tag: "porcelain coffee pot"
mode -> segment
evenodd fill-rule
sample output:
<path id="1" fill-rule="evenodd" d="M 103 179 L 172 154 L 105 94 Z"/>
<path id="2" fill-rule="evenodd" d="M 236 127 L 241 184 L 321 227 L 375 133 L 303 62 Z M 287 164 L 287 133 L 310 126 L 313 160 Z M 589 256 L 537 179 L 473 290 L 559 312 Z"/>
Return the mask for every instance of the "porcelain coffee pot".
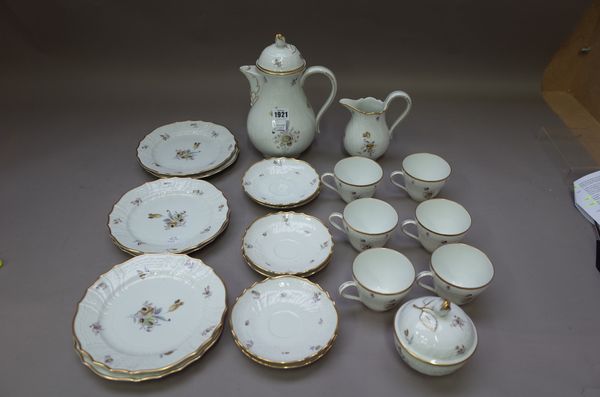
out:
<path id="1" fill-rule="evenodd" d="M 354 100 L 345 98 L 338 101 L 351 112 L 352 117 L 345 129 L 344 144 L 345 149 L 351 156 L 364 156 L 375 160 L 385 153 L 389 145 L 394 130 L 410 111 L 412 103 L 410 96 L 406 93 L 402 91 L 392 91 L 384 101 L 379 100 L 372 97 L 362 98 Z M 385 117 L 389 105 L 395 98 L 401 98 L 405 100 L 406 106 L 404 110 L 395 121 L 390 128 L 388 128 Z"/>
<path id="2" fill-rule="evenodd" d="M 296 157 L 309 147 L 319 129 L 319 121 L 334 99 L 337 89 L 336 79 L 332 71 L 322 66 L 313 66 L 306 68 L 306 63 L 298 50 L 294 45 L 287 43 L 283 35 L 277 34 L 274 43 L 264 49 L 255 65 L 241 66 L 240 71 L 250 80 L 251 106 L 247 121 L 247 128 L 250 140 L 255 147 L 266 157 Z M 304 81 L 313 74 L 323 74 L 331 81 L 331 90 L 329 96 L 316 116 L 303 90 Z"/>

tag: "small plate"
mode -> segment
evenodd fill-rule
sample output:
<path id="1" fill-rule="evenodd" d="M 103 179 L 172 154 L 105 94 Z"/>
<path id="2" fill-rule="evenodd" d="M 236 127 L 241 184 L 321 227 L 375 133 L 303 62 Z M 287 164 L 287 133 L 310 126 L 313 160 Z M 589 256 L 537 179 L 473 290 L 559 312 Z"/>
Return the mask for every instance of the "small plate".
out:
<path id="1" fill-rule="evenodd" d="M 319 177 L 316 171 L 307 163 L 300 160 L 288 158 L 271 158 L 257 162 L 248 169 L 243 177 L 242 182 L 244 190 L 252 200 L 267 207 L 280 209 L 293 208 L 306 204 L 316 198 L 319 192 Z"/>
<path id="2" fill-rule="evenodd" d="M 231 331 L 235 342 L 245 355 L 257 363 L 275 368 L 287 369 L 308 365 L 323 356 L 331 347 L 337 336 L 338 316 L 335 306 L 328 293 L 319 286 L 304 278 L 293 276 L 278 276 L 255 283 L 238 297 L 232 309 L 230 320 Z"/>
<path id="3" fill-rule="evenodd" d="M 242 240 L 242 255 L 251 268 L 266 276 L 288 275 L 309 276 L 324 268 L 330 261 L 333 250 L 333 241 L 328 229 L 318 218 L 301 213 L 289 212 L 282 212 L 258 218 L 249 226 Z"/>
<path id="4" fill-rule="evenodd" d="M 140 163 L 144 169 L 156 176 L 162 177 L 179 176 L 192 176 L 208 172 L 222 166 L 233 156 L 237 146 L 234 136 L 225 127 L 208 122 L 200 121 L 183 121 L 161 126 L 143 138 L 138 146 L 137 153 Z"/>
<path id="5" fill-rule="evenodd" d="M 107 371 L 129 375 L 147 375 L 182 368 L 205 351 L 212 344 L 220 330 L 226 310 L 226 294 L 224 284 L 211 268 L 199 260 L 184 255 L 162 254 L 141 255 L 114 267 L 98 279 L 88 290 L 78 305 L 73 322 L 73 334 L 82 354 L 88 357 L 90 363 Z"/>
<path id="6" fill-rule="evenodd" d="M 208 182 L 189 178 L 169 178 L 146 183 L 126 193 L 115 205 L 109 216 L 109 227 L 111 236 L 116 245 L 131 254 L 170 252 L 175 253 L 187 253 L 200 248 L 211 242 L 226 228 L 229 218 L 229 209 L 227 201 L 221 191 Z"/>

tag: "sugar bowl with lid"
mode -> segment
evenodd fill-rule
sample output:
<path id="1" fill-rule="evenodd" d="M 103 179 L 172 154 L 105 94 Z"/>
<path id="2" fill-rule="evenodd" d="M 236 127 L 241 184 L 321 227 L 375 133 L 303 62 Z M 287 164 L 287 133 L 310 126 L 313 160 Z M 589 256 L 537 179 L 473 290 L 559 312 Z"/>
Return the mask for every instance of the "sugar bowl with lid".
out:
<path id="1" fill-rule="evenodd" d="M 421 373 L 432 376 L 440 376 L 452 373 L 461 368 L 472 356 L 475 351 L 478 341 L 477 333 L 474 324 L 465 312 L 458 306 L 442 298 L 431 296 L 426 296 L 411 300 L 402 305 L 395 315 L 394 322 L 394 337 L 396 348 L 402 359 L 412 368 Z"/>

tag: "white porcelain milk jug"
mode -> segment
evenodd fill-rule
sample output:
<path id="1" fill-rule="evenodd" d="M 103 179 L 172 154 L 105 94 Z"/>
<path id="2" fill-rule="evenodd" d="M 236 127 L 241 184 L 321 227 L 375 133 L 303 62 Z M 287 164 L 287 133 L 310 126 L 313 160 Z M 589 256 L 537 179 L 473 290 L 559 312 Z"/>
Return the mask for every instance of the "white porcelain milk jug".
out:
<path id="1" fill-rule="evenodd" d="M 240 70 L 249 79 L 251 96 L 251 107 L 247 121 L 247 128 L 250 140 L 257 149 L 266 157 L 284 156 L 289 157 L 296 157 L 310 145 L 319 129 L 319 122 L 323 114 L 331 104 L 337 91 L 337 84 L 334 74 L 327 68 L 320 66 L 306 67 L 305 61 L 298 50 L 294 45 L 287 43 L 283 35 L 277 34 L 274 43 L 264 49 L 255 65 L 241 66 Z M 314 112 L 303 91 L 305 79 L 314 74 L 323 74 L 329 78 L 332 88 L 329 96 L 315 118 Z"/>
<path id="2" fill-rule="evenodd" d="M 345 130 L 344 143 L 345 150 L 352 156 L 364 156 L 375 160 L 385 153 L 389 145 L 393 131 L 397 126 L 406 116 L 410 111 L 412 103 L 410 96 L 406 93 L 402 91 L 392 91 L 384 101 L 379 100 L 372 97 L 362 98 L 354 100 L 345 98 L 338 101 L 343 105 L 351 112 L 351 119 L 347 125 Z M 397 98 L 403 98 L 406 102 L 406 107 L 389 129 L 385 118 L 385 114 L 390 103 Z"/>

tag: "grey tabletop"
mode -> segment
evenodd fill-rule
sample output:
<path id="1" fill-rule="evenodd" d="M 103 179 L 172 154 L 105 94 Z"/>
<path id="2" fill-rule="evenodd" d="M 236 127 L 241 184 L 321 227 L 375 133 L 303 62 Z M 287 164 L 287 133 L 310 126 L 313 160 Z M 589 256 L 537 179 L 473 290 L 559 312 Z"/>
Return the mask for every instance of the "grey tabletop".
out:
<path id="1" fill-rule="evenodd" d="M 386 179 L 407 154 L 425 151 L 440 154 L 452 165 L 452 176 L 440 196 L 463 203 L 474 221 L 465 241 L 487 252 L 497 271 L 492 285 L 481 297 L 464 308 L 477 327 L 480 345 L 470 363 L 449 377 L 429 378 L 407 368 L 394 350 L 392 332 L 393 311 L 379 314 L 338 296 L 337 285 L 351 278 L 351 265 L 356 253 L 342 234 L 331 228 L 336 246 L 331 264 L 311 278 L 332 294 L 340 315 L 339 336 L 330 353 L 308 367 L 287 371 L 269 369 L 251 362 L 236 348 L 227 325 L 219 342 L 200 360 L 176 375 L 141 384 L 124 384 L 99 379 L 80 363 L 72 347 L 71 321 L 78 299 L 99 274 L 130 257 L 111 243 L 106 225 L 108 211 L 124 192 L 154 178 L 141 169 L 134 154 L 139 140 L 154 128 L 172 121 L 201 119 L 225 125 L 237 136 L 241 151 L 238 161 L 225 171 L 208 179 L 228 197 L 232 210 L 230 226 L 215 242 L 192 254 L 214 268 L 227 285 L 229 306 L 243 289 L 261 278 L 244 263 L 239 250 L 244 229 L 256 218 L 271 211 L 250 201 L 241 190 L 241 175 L 262 156 L 249 144 L 245 125 L 249 96 L 245 79 L 236 69 L 244 63 L 251 63 L 271 38 L 271 31 L 236 43 L 238 54 L 202 41 L 195 44 L 208 55 L 213 48 L 222 58 L 193 56 L 191 63 L 179 68 L 167 60 L 146 68 L 133 61 L 122 42 L 106 52 L 122 61 L 108 61 L 99 40 L 91 40 L 93 63 L 85 54 L 74 60 L 69 57 L 94 30 L 69 22 L 63 30 L 74 34 L 74 38 L 43 37 L 44 29 L 26 24 L 25 35 L 14 18 L 4 15 L 11 39 L 4 39 L 4 48 L 18 60 L 4 66 L 0 121 L 0 175 L 5 185 L 0 194 L 0 257 L 6 263 L 0 270 L 0 357 L 0 396 L 59 395 L 229 395 L 297 396 L 310 394 L 472 396 L 573 395 L 600 396 L 600 317 L 598 311 L 600 274 L 594 269 L 595 237 L 591 227 L 577 212 L 560 167 L 536 137 L 541 128 L 563 128 L 545 104 L 536 89 L 544 62 L 582 7 L 556 6 L 545 12 L 555 21 L 565 14 L 569 20 L 555 29 L 549 45 L 541 36 L 528 37 L 534 55 L 528 58 L 525 49 L 517 46 L 512 58 L 515 69 L 499 70 L 491 59 L 482 66 L 449 53 L 445 69 L 412 44 L 406 46 L 422 56 L 422 62 L 390 58 L 401 74 L 386 66 L 381 74 L 367 61 L 351 67 L 352 57 L 328 54 L 313 35 L 298 44 L 310 63 L 324 64 L 338 73 L 339 97 L 384 96 L 393 89 L 405 89 L 413 96 L 414 108 L 398 128 L 388 152 L 379 161 L 386 174 L 375 195 L 393 205 L 402 220 L 413 216 L 417 205 Z M 350 114 L 335 104 L 322 120 L 321 134 L 301 157 L 323 174 L 344 156 L 341 136 Z M 407 255 L 418 271 L 426 269 L 430 254 L 397 230 L 387 245 Z M 325 220 L 331 212 L 343 210 L 344 204 L 333 192 L 324 189 L 316 200 L 298 210 Z M 325 98 L 326 82 L 315 79 L 306 88 L 315 107 Z M 497 52 L 503 51 L 501 23 L 496 21 L 488 36 Z M 169 50 L 167 34 L 158 44 L 162 52 L 185 59 L 184 50 Z M 413 288 L 408 298 L 427 294 L 419 286 Z M 13 10 L 13 14 L 24 18 L 34 11 Z M 468 12 L 461 21 L 477 21 L 476 14 Z M 428 43 L 425 32 L 415 36 L 422 45 Z M 512 1 L 510 17 L 522 4 Z M 161 12 L 144 10 L 159 20 Z M 353 45 L 344 40 L 343 48 L 348 52 Z M 440 70 L 440 80 L 427 79 Z M 468 71 L 454 74 L 463 63 Z M 83 29 L 80 38 L 69 29 Z M 139 23 L 148 34 L 150 24 Z M 476 48 L 476 40 L 462 48 Z M 300 37 L 302 28 L 291 26 Z M 417 9 L 423 21 L 427 12 Z M 125 32 L 124 21 L 116 25 Z M 366 57 L 379 55 L 368 50 Z M 520 28 L 523 34 L 534 28 Z"/>

